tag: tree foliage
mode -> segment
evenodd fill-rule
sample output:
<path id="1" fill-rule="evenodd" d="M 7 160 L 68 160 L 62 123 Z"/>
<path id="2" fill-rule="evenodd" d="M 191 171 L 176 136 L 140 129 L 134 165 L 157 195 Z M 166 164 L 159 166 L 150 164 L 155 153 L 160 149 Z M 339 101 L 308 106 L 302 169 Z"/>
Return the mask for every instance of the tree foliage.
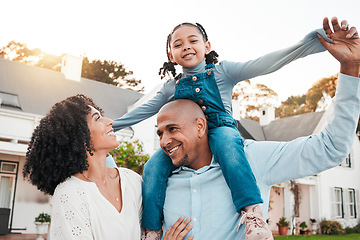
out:
<path id="1" fill-rule="evenodd" d="M 142 80 L 138 80 L 132 77 L 133 73 L 132 71 L 127 71 L 124 65 L 115 61 L 99 60 L 94 60 L 90 61 L 86 56 L 83 59 L 81 76 L 89 79 L 94 80 L 137 91 L 144 91 L 144 87 L 140 85 Z M 27 48 L 26 44 L 12 41 L 0 49 L 0 57 L 11 60 L 57 71 L 61 71 L 61 64 L 64 53 L 59 56 L 43 52 L 39 48 L 31 49 Z"/>
<path id="2" fill-rule="evenodd" d="M 82 77 L 87 78 L 94 80 L 99 81 L 121 87 L 125 87 L 127 86 L 131 89 L 143 92 L 144 88 L 139 88 L 141 81 L 130 77 L 134 73 L 131 71 L 127 71 L 123 64 L 114 61 L 100 60 L 95 60 L 91 61 L 86 57 L 83 58 L 82 73 Z"/>
<path id="3" fill-rule="evenodd" d="M 7 45 L 0 48 L 0 57 L 14 61 L 30 64 L 37 62 L 41 54 L 41 50 L 37 48 L 33 49 L 32 50 L 27 48 L 26 44 L 18 42 L 12 41 L 10 41 Z"/>
<path id="4" fill-rule="evenodd" d="M 327 78 L 323 78 L 318 81 L 308 90 L 306 94 L 297 96 L 290 96 L 287 100 L 283 101 L 279 107 L 275 111 L 276 117 L 282 118 L 306 113 L 313 112 L 325 109 L 328 103 L 328 100 L 335 95 L 338 74 Z"/>
<path id="5" fill-rule="evenodd" d="M 253 85 L 248 79 L 237 84 L 234 88 L 232 98 L 239 101 L 240 107 L 240 115 L 241 117 L 257 121 L 259 121 L 260 111 L 259 113 L 259 108 L 269 106 L 274 107 L 278 105 L 278 101 L 277 94 L 273 90 L 262 84 L 257 84 Z"/>
<path id="6" fill-rule="evenodd" d="M 143 148 L 143 144 L 138 140 L 131 141 L 127 141 L 123 140 L 125 141 L 120 141 L 120 143 L 118 147 L 111 152 L 110 153 L 113 157 L 118 166 L 125 167 L 133 170 L 140 174 L 142 174 L 144 164 L 148 161 L 149 157 L 149 155 L 148 154 L 144 154 Z"/>

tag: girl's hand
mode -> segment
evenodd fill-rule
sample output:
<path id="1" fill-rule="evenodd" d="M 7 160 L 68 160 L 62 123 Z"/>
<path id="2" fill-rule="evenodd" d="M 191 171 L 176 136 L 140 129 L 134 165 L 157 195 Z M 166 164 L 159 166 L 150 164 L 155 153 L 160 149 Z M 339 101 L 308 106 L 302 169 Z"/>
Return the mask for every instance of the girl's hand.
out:
<path id="1" fill-rule="evenodd" d="M 184 221 L 184 216 L 180 217 L 170 229 L 165 233 L 164 238 L 163 240 L 183 240 L 184 238 L 189 232 L 192 228 L 192 224 L 189 224 L 191 220 L 192 219 L 188 218 Z M 190 235 L 186 240 L 192 240 L 194 236 Z"/>

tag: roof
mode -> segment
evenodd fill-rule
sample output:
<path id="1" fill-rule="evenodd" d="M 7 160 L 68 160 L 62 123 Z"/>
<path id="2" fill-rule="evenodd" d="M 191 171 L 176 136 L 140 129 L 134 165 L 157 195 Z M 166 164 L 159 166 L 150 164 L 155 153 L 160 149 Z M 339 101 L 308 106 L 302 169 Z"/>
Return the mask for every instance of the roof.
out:
<path id="1" fill-rule="evenodd" d="M 70 96 L 78 94 L 84 94 L 92 98 L 98 106 L 104 110 L 105 116 L 113 119 L 121 116 L 127 112 L 127 108 L 144 95 L 141 93 L 92 80 L 83 78 L 78 82 L 66 79 L 62 73 L 50 70 L 0 58 L 0 91 L 3 92 L 17 95 L 21 106 L 21 111 L 36 114 L 45 115 L 55 103 Z"/>
<path id="2" fill-rule="evenodd" d="M 306 136 L 313 134 L 320 121 L 324 114 L 324 111 L 320 112 L 315 112 L 299 115 L 278 119 L 271 121 L 268 125 L 260 126 L 259 122 L 243 118 L 238 121 L 238 129 L 241 135 L 245 139 L 252 139 L 258 141 L 290 141 L 296 138 Z"/>
<path id="3" fill-rule="evenodd" d="M 257 121 L 250 120 L 248 119 L 243 118 L 238 121 L 238 128 L 241 135 L 244 139 L 250 139 L 259 141 L 263 141 L 266 139 L 265 138 L 262 127 L 261 127 Z"/>
<path id="4" fill-rule="evenodd" d="M 320 112 L 315 112 L 283 118 L 275 120 L 271 122 L 267 125 L 262 127 L 265 135 L 265 139 L 268 141 L 290 141 L 296 138 L 311 135 L 314 131 L 321 119 L 324 113 L 324 111 Z"/>

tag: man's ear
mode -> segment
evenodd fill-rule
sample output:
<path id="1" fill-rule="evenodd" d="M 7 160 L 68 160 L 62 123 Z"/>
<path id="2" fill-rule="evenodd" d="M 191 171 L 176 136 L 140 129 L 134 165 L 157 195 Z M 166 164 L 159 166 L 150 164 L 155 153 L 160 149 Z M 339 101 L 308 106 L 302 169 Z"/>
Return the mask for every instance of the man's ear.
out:
<path id="1" fill-rule="evenodd" d="M 205 135 L 207 135 L 207 123 L 205 119 L 203 118 L 197 118 L 196 120 L 196 124 L 198 136 L 200 138 L 204 136 Z"/>

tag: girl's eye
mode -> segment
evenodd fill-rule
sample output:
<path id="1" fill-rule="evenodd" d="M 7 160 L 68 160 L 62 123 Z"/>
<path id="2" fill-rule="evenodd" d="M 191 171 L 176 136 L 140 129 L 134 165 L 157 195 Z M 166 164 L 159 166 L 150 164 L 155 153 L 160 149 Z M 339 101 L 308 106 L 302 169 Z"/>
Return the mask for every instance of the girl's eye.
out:
<path id="1" fill-rule="evenodd" d="M 173 47 L 176 48 L 177 48 L 181 46 L 181 44 L 177 44 Z"/>
<path id="2" fill-rule="evenodd" d="M 199 40 L 191 40 L 191 43 L 195 43 Z"/>
<path id="3" fill-rule="evenodd" d="M 97 122 L 100 118 L 100 116 L 97 116 L 96 119 Z"/>

